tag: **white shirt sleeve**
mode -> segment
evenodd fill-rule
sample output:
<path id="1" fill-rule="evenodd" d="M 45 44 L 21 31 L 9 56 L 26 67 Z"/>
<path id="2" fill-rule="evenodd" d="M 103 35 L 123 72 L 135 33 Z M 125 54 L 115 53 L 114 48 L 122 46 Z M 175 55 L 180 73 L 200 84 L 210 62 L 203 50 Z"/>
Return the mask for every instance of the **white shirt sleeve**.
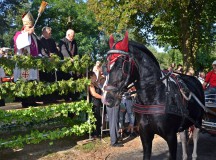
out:
<path id="1" fill-rule="evenodd" d="M 30 45 L 31 43 L 31 36 L 26 32 L 22 32 L 24 33 L 19 34 L 16 40 L 16 43 L 17 49 L 21 49 Z"/>

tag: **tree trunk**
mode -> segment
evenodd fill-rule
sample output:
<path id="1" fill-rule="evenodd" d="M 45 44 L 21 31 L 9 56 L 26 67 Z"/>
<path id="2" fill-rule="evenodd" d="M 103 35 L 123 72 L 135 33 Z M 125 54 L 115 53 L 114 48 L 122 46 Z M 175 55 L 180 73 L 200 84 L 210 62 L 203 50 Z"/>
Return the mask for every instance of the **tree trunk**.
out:
<path id="1" fill-rule="evenodd" d="M 183 63 L 185 71 L 188 71 L 189 69 L 190 68 L 195 69 L 196 63 L 195 65 L 195 61 L 199 46 L 197 45 L 199 44 L 201 35 L 200 34 L 200 20 L 201 14 L 203 7 L 203 1 L 191 1 L 189 5 L 182 5 L 181 11 L 182 17 L 180 21 L 181 29 L 179 34 L 181 35 L 180 46 L 181 47 L 180 50 L 183 55 Z M 194 19 L 193 23 L 192 25 L 190 19 Z M 190 9 L 190 13 L 189 11 Z"/>
<path id="2" fill-rule="evenodd" d="M 189 28 L 189 17 L 187 9 L 187 6 L 183 6 L 182 4 L 181 12 L 182 16 L 180 20 L 181 30 L 179 31 L 180 37 L 179 35 L 180 39 L 179 41 L 180 43 L 180 50 L 183 55 L 183 66 L 185 71 L 187 71 L 191 65 L 191 61 L 192 62 L 194 58 L 190 51 L 190 37 L 189 33 L 190 35 Z"/>

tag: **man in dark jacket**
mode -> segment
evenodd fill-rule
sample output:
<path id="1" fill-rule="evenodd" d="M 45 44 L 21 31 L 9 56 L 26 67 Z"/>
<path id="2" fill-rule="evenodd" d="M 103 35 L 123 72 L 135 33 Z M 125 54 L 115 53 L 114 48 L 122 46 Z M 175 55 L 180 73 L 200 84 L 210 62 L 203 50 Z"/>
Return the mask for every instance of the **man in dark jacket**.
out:
<path id="1" fill-rule="evenodd" d="M 48 27 L 46 26 L 42 28 L 42 35 L 40 41 L 43 47 L 44 49 L 45 47 L 45 51 L 48 57 L 49 56 L 50 58 L 51 54 L 58 54 L 58 50 L 55 42 L 53 38 L 51 37 L 52 31 L 51 27 Z"/>
<path id="2" fill-rule="evenodd" d="M 74 40 L 75 34 L 74 30 L 70 29 L 68 29 L 66 33 L 66 37 L 60 40 L 59 44 L 60 54 L 61 59 L 63 59 L 67 57 L 73 58 L 74 56 L 78 54 L 77 44 L 75 38 Z"/>
<path id="3" fill-rule="evenodd" d="M 71 58 L 72 63 L 73 61 L 73 57 L 77 55 L 78 55 L 78 50 L 76 40 L 74 39 L 75 35 L 75 34 L 74 30 L 70 29 L 68 29 L 66 33 L 66 37 L 61 39 L 59 43 L 59 55 L 63 61 L 66 58 Z M 78 77 L 76 73 L 71 73 L 73 72 L 67 73 L 59 71 L 57 73 L 58 80 L 68 80 L 73 77 L 73 78 L 75 81 Z M 67 101 L 71 99 L 75 101 L 78 99 L 79 95 L 80 94 L 76 92 L 74 93 L 68 93 L 68 95 L 67 95 L 63 98 Z M 68 115 L 69 117 L 73 117 L 73 116 L 69 111 Z"/>

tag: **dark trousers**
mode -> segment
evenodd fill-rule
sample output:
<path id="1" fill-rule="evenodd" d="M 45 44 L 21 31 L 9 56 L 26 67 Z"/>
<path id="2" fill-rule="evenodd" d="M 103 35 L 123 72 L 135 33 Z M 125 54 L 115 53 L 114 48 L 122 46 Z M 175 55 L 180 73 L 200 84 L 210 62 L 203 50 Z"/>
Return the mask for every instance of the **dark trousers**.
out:
<path id="1" fill-rule="evenodd" d="M 93 113 L 96 119 L 96 123 L 95 121 L 96 125 L 96 129 L 93 131 L 92 136 L 99 136 L 101 132 L 101 124 L 102 126 L 101 120 L 102 118 L 100 112 L 100 106 L 93 106 Z"/>
<path id="2" fill-rule="evenodd" d="M 110 137 L 111 145 L 115 144 L 117 141 L 119 136 L 120 136 L 118 131 L 119 129 L 119 124 L 118 126 L 119 120 L 119 106 L 117 107 L 106 107 L 106 112 L 107 110 L 109 125 L 110 133 Z"/>

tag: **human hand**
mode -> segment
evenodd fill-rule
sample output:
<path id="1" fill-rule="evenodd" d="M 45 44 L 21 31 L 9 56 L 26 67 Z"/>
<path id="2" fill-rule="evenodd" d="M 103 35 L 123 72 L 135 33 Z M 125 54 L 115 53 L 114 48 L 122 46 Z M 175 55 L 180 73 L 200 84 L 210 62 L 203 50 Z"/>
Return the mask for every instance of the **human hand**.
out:
<path id="1" fill-rule="evenodd" d="M 56 54 L 53 53 L 48 54 L 50 55 L 51 58 L 52 56 Z"/>

